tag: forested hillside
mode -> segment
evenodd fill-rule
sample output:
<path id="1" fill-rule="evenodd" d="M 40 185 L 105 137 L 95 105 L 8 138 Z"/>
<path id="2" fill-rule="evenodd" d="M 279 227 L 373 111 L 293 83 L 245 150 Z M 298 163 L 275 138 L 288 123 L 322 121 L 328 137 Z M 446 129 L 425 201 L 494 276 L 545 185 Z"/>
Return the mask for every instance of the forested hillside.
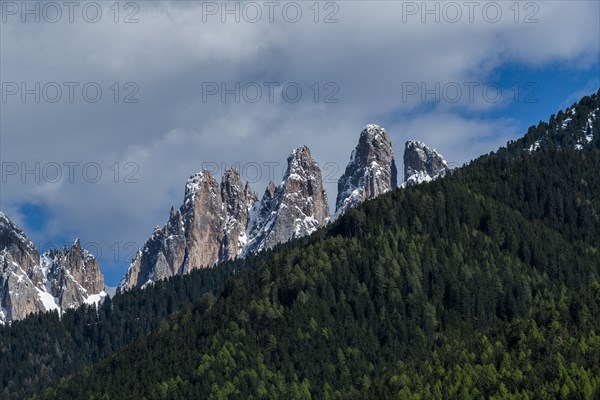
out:
<path id="1" fill-rule="evenodd" d="M 68 309 L 59 320 L 58 312 L 33 315 L 23 320 L 14 322 L 9 326 L 0 326 L 0 399 L 22 398 L 37 392 L 64 376 L 100 360 L 137 338 L 153 331 L 163 319 L 204 297 L 209 298 L 220 293 L 223 283 L 243 266 L 239 263 L 230 263 L 211 269 L 195 271 L 184 278 L 176 277 L 156 284 L 144 290 L 137 289 L 105 301 L 98 310 L 93 306 L 85 305 L 76 310 Z"/>
<path id="2" fill-rule="evenodd" d="M 574 398 L 591 399 L 600 397 L 600 238 L 600 133 L 596 119 L 589 125 L 589 116 L 598 106 L 598 95 L 584 98 L 566 129 L 594 136 L 580 149 L 566 144 L 568 137 L 529 149 L 547 133 L 544 123 L 530 129 L 527 137 L 474 161 L 441 180 L 391 192 L 347 212 L 332 224 L 307 237 L 247 258 L 117 296 L 99 309 L 85 308 L 68 312 L 59 322 L 57 314 L 37 315 L 0 329 L 0 376 L 4 398 L 22 398 L 37 392 L 35 399 L 340 398 Z"/>
<path id="3" fill-rule="evenodd" d="M 228 283 L 216 302 L 202 301 L 161 325 L 157 331 L 102 362 L 71 377 L 36 398 L 298 398 L 577 398 L 592 399 L 600 396 L 600 248 L 599 239 L 600 151 L 591 145 L 581 150 L 548 148 L 515 156 L 504 150 L 480 158 L 448 178 L 390 193 L 352 210 L 315 235 L 246 260 L 247 270 Z"/>
<path id="4" fill-rule="evenodd" d="M 560 110 L 556 115 L 552 115 L 548 122 L 540 121 L 538 125 L 530 127 L 524 137 L 509 143 L 507 147 L 508 152 L 513 156 L 541 149 L 580 149 L 584 147 L 600 149 L 600 105 L 598 99 L 600 95 L 600 89 L 595 94 L 583 97 L 579 102 L 564 110 Z"/>

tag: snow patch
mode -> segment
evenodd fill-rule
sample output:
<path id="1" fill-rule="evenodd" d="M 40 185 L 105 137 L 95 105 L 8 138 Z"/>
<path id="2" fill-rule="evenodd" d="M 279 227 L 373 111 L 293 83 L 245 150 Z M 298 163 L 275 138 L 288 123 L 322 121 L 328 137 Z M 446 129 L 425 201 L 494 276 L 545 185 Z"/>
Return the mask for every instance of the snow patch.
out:
<path id="1" fill-rule="evenodd" d="M 60 307 L 58 306 L 58 302 L 56 298 L 53 297 L 50 293 L 43 291 L 40 289 L 36 287 L 36 290 L 38 294 L 38 296 L 42 303 L 45 308 L 45 311 L 51 311 L 55 310 L 60 312 Z"/>
<path id="2" fill-rule="evenodd" d="M 87 297 L 84 301 L 84 303 L 90 305 L 94 305 L 97 307 L 102 304 L 102 303 L 107 295 L 108 294 L 104 291 L 103 291 L 98 294 L 94 294 Z"/>
<path id="3" fill-rule="evenodd" d="M 530 153 L 531 153 L 538 150 L 540 147 L 541 142 L 542 141 L 538 140 L 533 144 L 526 150 Z"/>

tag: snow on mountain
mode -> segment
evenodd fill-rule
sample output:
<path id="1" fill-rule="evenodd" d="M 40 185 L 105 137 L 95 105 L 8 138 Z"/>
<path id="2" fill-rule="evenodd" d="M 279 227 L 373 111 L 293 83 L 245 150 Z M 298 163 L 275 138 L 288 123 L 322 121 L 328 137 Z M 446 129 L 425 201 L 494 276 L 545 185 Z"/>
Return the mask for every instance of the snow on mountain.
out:
<path id="1" fill-rule="evenodd" d="M 450 169 L 449 165 L 442 155 L 435 150 L 430 149 L 426 144 L 420 141 L 407 141 L 405 145 L 404 158 L 404 170 L 405 182 L 400 186 L 404 187 L 415 184 L 418 184 L 431 181 L 445 175 Z"/>
<path id="2" fill-rule="evenodd" d="M 60 250 L 49 250 L 43 254 L 40 261 L 45 274 L 44 290 L 52 295 L 61 309 L 74 308 L 88 301 L 90 296 L 105 296 L 104 289 L 104 280 L 97 262 L 91 253 L 81 247 L 80 240 L 76 239 L 71 248 L 64 247 Z"/>
<path id="3" fill-rule="evenodd" d="M 249 184 L 243 186 L 238 170 L 232 167 L 226 171 L 219 184 L 209 171 L 202 171 L 190 177 L 186 183 L 183 204 L 178 210 L 171 209 L 169 220 L 163 228 L 157 227 L 137 254 L 120 283 L 117 291 L 121 292 L 136 287 L 141 287 L 171 276 L 187 273 L 196 268 L 210 267 L 216 263 L 238 257 L 247 243 L 246 232 L 248 217 L 251 208 L 257 200 L 256 194 L 251 191 Z"/>
<path id="4" fill-rule="evenodd" d="M 238 172 L 234 167 L 227 170 L 219 183 L 208 171 L 202 171 L 190 177 L 185 186 L 183 205 L 177 210 L 171 209 L 170 218 L 164 228 L 157 227 L 137 254 L 120 283 L 117 291 L 122 292 L 136 287 L 141 288 L 168 277 L 187 273 L 194 269 L 210 267 L 219 262 L 256 253 L 284 242 L 310 234 L 329 222 L 330 214 L 320 168 L 306 145 L 293 150 L 287 160 L 287 168 L 282 181 L 278 185 L 270 181 L 260 201 L 247 183 L 243 186 Z M 363 129 L 344 174 L 338 181 L 338 193 L 336 201 L 336 217 L 365 200 L 374 198 L 397 187 L 397 172 L 391 140 L 384 128 L 370 123 Z M 440 155 L 420 142 L 409 142 L 408 150 L 411 154 L 406 160 L 410 161 L 411 184 L 434 179 L 449 167 Z"/>
<path id="5" fill-rule="evenodd" d="M 329 221 L 329 212 L 320 170 L 307 147 L 303 146 L 293 151 L 288 160 L 288 167 L 283 180 L 279 185 L 270 184 L 260 202 L 248 183 L 242 185 L 239 173 L 234 167 L 227 170 L 219 184 L 207 170 L 191 176 L 186 184 L 183 204 L 179 210 L 172 210 L 169 222 L 162 228 L 157 228 L 136 256 L 119 285 L 118 291 L 123 291 L 136 287 L 143 287 L 157 281 L 174 275 L 187 273 L 196 268 L 210 267 L 217 263 L 269 248 L 278 243 L 309 234 Z"/>
<path id="6" fill-rule="evenodd" d="M 0 320 L 2 324 L 21 319 L 32 313 L 54 310 L 61 310 L 77 307 L 85 302 L 92 296 L 103 296 L 104 282 L 97 263 L 92 254 L 82 248 L 78 239 L 70 249 L 50 250 L 40 256 L 36 247 L 20 228 L 15 225 L 6 215 L 0 212 Z"/>
<path id="7" fill-rule="evenodd" d="M 283 242 L 310 234 L 330 221 L 327 197 L 323 184 L 321 172 L 317 163 L 313 159 L 307 146 L 303 146 L 294 150 L 287 160 L 288 166 L 282 182 L 276 186 L 271 182 L 268 186 L 260 203 L 256 204 L 251 212 L 247 230 L 248 243 L 243 251 L 243 255 L 257 252 Z"/>
<path id="8" fill-rule="evenodd" d="M 364 200 L 374 198 L 397 187 L 397 172 L 391 140 L 385 129 L 377 125 L 370 124 L 363 129 L 360 135 L 359 142 L 351 154 L 349 163 L 344 173 L 338 182 L 338 191 L 336 202 L 335 218 Z"/>
<path id="9" fill-rule="evenodd" d="M 600 108 L 596 106 L 598 101 L 592 96 L 592 101 L 583 105 L 575 105 L 552 117 L 549 124 L 545 123 L 539 125 L 547 128 L 541 133 L 529 134 L 524 138 L 530 137 L 527 143 L 536 140 L 531 144 L 523 149 L 529 153 L 534 152 L 542 148 L 573 148 L 577 150 L 582 150 L 592 143 L 596 134 L 595 129 L 598 125 L 600 112 Z"/>

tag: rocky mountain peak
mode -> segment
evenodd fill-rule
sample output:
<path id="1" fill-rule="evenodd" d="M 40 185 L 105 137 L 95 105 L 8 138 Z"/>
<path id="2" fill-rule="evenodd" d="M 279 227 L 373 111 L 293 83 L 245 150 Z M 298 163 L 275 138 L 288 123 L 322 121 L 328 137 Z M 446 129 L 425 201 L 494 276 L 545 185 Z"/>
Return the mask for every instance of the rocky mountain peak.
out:
<path id="1" fill-rule="evenodd" d="M 225 172 L 222 180 L 221 189 L 221 196 L 226 208 L 225 219 L 225 224 L 219 250 L 219 260 L 222 261 L 236 258 L 240 255 L 247 243 L 246 228 L 248 223 L 250 210 L 257 201 L 257 195 L 252 191 L 248 182 L 243 187 L 239 172 L 235 167 L 232 167 Z"/>
<path id="2" fill-rule="evenodd" d="M 182 211 L 189 211 L 195 207 L 195 205 L 199 198 L 208 194 L 213 196 L 219 193 L 219 184 L 213 176 L 208 170 L 203 170 L 191 176 L 186 182 L 184 196 L 184 202 L 182 207 Z M 204 199 L 200 199 L 201 202 Z"/>
<path id="3" fill-rule="evenodd" d="M 39 253 L 32 241 L 4 214 L 0 212 L 0 324 L 24 318 L 28 314 L 44 310 L 44 305 L 38 295 L 38 287 L 44 284 L 44 275 L 39 263 Z"/>
<path id="4" fill-rule="evenodd" d="M 313 158 L 309 148 L 304 145 L 293 150 L 287 158 L 287 166 L 281 183 L 269 182 L 260 201 L 247 182 L 243 186 L 239 171 L 232 167 L 225 171 L 219 184 L 207 169 L 191 176 L 186 183 L 183 204 L 179 210 L 171 209 L 168 221 L 164 228 L 155 231 L 134 260 L 120 285 L 120 290 L 141 286 L 177 274 L 187 273 L 193 269 L 212 266 L 216 263 L 268 249 L 280 243 L 309 234 L 328 223 L 330 216 L 327 198 L 319 165 Z M 397 171 L 390 136 L 381 126 L 370 124 L 363 129 L 344 174 L 337 183 L 339 191 L 336 203 L 336 216 L 367 199 L 374 198 L 397 187 Z"/>
<path id="5" fill-rule="evenodd" d="M 271 199 L 274 198 L 276 189 L 276 186 L 274 182 L 272 181 L 270 181 L 265 190 L 264 197 Z"/>
<path id="6" fill-rule="evenodd" d="M 405 145 L 404 158 L 404 173 L 405 179 L 404 186 L 430 181 L 444 175 L 451 170 L 446 160 L 435 149 L 431 149 L 424 143 L 420 141 L 407 141 Z"/>
<path id="7" fill-rule="evenodd" d="M 34 244 L 19 227 L 10 220 L 4 213 L 0 213 L 0 258 L 3 254 L 6 262 L 9 256 L 13 266 L 17 264 L 26 274 L 31 275 L 37 285 L 42 280 L 41 271 L 37 270 L 39 262 L 39 252 Z"/>
<path id="8" fill-rule="evenodd" d="M 93 255 L 88 251 L 82 248 L 80 240 L 77 238 L 70 248 L 64 247 L 60 250 L 48 251 L 43 254 L 41 260 L 41 265 L 46 274 L 45 289 L 56 299 L 56 303 L 63 309 L 76 307 L 82 304 L 92 295 L 103 296 L 104 286 L 104 278 L 100 270 L 99 264 Z"/>
<path id="9" fill-rule="evenodd" d="M 350 161 L 344 173 L 338 182 L 338 194 L 336 200 L 336 216 L 340 215 L 350 208 L 354 207 L 364 200 L 376 197 L 397 187 L 397 173 L 391 139 L 385 129 L 377 125 L 369 124 L 361 132 L 358 144 L 351 154 Z"/>
<path id="10" fill-rule="evenodd" d="M 287 157 L 287 168 L 285 176 L 289 177 L 295 174 L 302 176 L 306 175 L 309 170 L 314 167 L 315 162 L 312 157 L 310 150 L 305 144 L 293 150 L 291 154 Z"/>
<path id="11" fill-rule="evenodd" d="M 119 286 L 119 291 L 139 287 L 174 275 L 187 273 L 196 268 L 210 267 L 216 263 L 238 257 L 247 242 L 246 231 L 249 210 L 257 200 L 257 196 L 251 189 L 249 183 L 242 184 L 240 173 L 234 166 L 224 172 L 220 184 L 208 170 L 201 171 L 191 176 L 186 182 L 183 203 L 179 210 L 171 208 L 168 221 L 163 228 L 155 231 L 137 254 Z"/>
<path id="12" fill-rule="evenodd" d="M 27 314 L 51 310 L 60 310 L 78 306 L 86 302 L 99 302 L 104 295 L 104 281 L 97 262 L 91 253 L 82 248 L 80 240 L 76 240 L 71 248 L 51 249 L 40 255 L 32 240 L 4 214 L 0 212 L 0 324 L 25 318 Z"/>
<path id="13" fill-rule="evenodd" d="M 281 183 L 276 186 L 271 182 L 268 186 L 260 203 L 256 204 L 252 211 L 247 231 L 249 242 L 242 254 L 247 254 L 270 248 L 279 243 L 309 234 L 329 222 L 329 211 L 326 193 L 324 189 L 320 168 L 313 158 L 307 146 L 302 146 L 293 150 L 287 160 L 287 168 Z"/>
<path id="14" fill-rule="evenodd" d="M 221 184 L 221 191 L 222 199 L 227 208 L 227 212 L 238 215 L 245 206 L 245 199 L 247 192 L 242 184 L 239 172 L 234 166 L 225 171 Z"/>
<path id="15" fill-rule="evenodd" d="M 249 182 L 247 181 L 244 188 L 244 191 L 247 198 L 250 197 L 256 196 L 256 195 L 251 189 Z"/>

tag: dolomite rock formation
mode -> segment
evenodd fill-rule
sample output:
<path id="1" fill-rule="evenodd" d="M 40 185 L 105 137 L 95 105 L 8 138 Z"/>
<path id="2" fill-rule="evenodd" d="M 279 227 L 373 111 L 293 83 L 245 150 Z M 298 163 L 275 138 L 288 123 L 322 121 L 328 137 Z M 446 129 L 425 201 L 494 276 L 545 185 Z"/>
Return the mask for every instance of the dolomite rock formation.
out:
<path id="1" fill-rule="evenodd" d="M 349 209 L 368 199 L 372 199 L 397 187 L 397 172 L 391 140 L 384 128 L 371 124 L 366 126 L 361 133 L 358 144 L 352 153 L 344 174 L 340 178 L 338 182 L 338 194 L 336 200 L 336 217 L 342 214 Z"/>

